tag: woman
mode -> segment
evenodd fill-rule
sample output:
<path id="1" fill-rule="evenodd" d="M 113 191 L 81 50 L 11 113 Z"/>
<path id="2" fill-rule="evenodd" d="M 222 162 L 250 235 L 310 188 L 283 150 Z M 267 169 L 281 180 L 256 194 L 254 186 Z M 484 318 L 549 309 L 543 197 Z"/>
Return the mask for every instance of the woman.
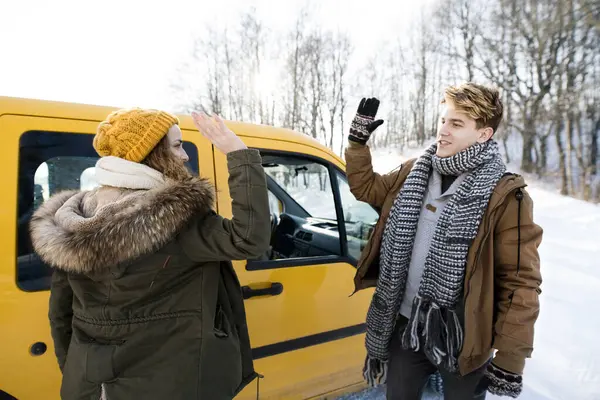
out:
<path id="1" fill-rule="evenodd" d="M 268 248 L 270 231 L 266 181 L 259 152 L 248 148 L 219 118 L 193 113 L 194 124 L 219 150 L 227 155 L 230 192 L 233 202 L 233 219 L 226 219 L 213 212 L 214 190 L 207 180 L 192 176 L 184 166 L 187 159 L 177 118 L 169 113 L 153 110 L 131 109 L 114 112 L 99 126 L 93 144 L 100 157 L 95 170 L 99 187 L 93 190 L 63 192 L 52 197 L 37 210 L 31 220 L 31 235 L 35 250 L 44 261 L 55 268 L 52 280 L 49 315 L 58 363 L 63 374 L 61 393 L 63 399 L 98 399 L 103 391 L 107 399 L 230 399 L 255 378 L 241 288 L 230 260 L 257 257 Z"/>

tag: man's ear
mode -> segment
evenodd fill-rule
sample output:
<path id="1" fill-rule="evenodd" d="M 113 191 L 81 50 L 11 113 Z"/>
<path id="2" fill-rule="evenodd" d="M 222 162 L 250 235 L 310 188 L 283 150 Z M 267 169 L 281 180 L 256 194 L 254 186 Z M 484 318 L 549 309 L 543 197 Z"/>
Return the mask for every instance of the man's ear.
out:
<path id="1" fill-rule="evenodd" d="M 478 142 L 483 143 L 487 142 L 492 136 L 493 136 L 494 132 L 493 128 L 489 127 L 487 127 L 479 131 L 479 135 Z"/>

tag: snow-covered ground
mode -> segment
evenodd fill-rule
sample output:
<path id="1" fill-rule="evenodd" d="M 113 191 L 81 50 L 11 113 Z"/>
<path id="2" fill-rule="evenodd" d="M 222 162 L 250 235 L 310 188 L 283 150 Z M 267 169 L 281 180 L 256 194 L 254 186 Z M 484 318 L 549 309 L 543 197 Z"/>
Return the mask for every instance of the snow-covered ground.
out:
<path id="1" fill-rule="evenodd" d="M 562 196 L 544 184 L 529 180 L 528 190 L 535 203 L 534 210 L 535 220 L 545 230 L 540 250 L 543 281 L 540 299 L 541 309 L 536 327 L 533 357 L 527 360 L 524 376 L 524 389 L 519 400 L 600 400 L 600 206 Z M 373 158 L 375 171 L 386 172 L 396 167 L 405 158 L 419 154 L 413 150 L 402 155 L 393 150 L 379 151 Z M 385 394 L 381 387 L 358 395 L 344 396 L 343 399 L 385 399 Z M 433 400 L 439 397 L 428 395 L 424 399 Z M 488 394 L 487 399 L 500 399 Z"/>

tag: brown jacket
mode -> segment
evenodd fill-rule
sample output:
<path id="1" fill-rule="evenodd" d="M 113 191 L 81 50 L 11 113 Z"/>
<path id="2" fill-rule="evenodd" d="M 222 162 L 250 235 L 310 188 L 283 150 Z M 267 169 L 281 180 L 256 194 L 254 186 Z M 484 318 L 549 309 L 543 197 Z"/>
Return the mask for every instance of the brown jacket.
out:
<path id="1" fill-rule="evenodd" d="M 522 374 L 526 358 L 532 355 L 534 335 L 534 325 L 539 313 L 538 297 L 541 292 L 540 260 L 537 250 L 542 238 L 542 229 L 533 222 L 533 201 L 524 189 L 526 185 L 522 177 L 511 174 L 502 178 L 495 189 L 483 218 L 479 232 L 473 242 L 467 260 L 464 287 L 464 343 L 459 358 L 460 373 L 465 375 L 483 365 L 492 354 L 493 349 L 498 350 L 494 359 L 495 365 L 515 373 Z M 379 253 L 384 227 L 394 200 L 416 160 L 410 160 L 397 169 L 385 175 L 379 175 L 373 171 L 369 147 L 350 142 L 345 154 L 347 164 L 346 168 L 350 189 L 357 199 L 368 203 L 380 211 L 380 218 L 358 262 L 355 284 L 356 291 L 376 286 L 379 273 Z M 516 193 L 522 193 L 523 197 L 519 205 Z"/>

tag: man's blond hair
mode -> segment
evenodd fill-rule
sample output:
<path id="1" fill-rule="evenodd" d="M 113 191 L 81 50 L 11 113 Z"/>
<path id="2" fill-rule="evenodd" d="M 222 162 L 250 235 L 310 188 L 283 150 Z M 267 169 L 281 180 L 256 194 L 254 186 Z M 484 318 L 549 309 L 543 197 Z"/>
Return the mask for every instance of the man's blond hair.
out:
<path id="1" fill-rule="evenodd" d="M 491 127 L 495 133 L 503 117 L 503 106 L 498 89 L 470 82 L 455 86 L 450 86 L 445 89 L 442 103 L 452 102 L 458 111 L 464 112 L 471 118 L 475 120 L 477 129 Z"/>

